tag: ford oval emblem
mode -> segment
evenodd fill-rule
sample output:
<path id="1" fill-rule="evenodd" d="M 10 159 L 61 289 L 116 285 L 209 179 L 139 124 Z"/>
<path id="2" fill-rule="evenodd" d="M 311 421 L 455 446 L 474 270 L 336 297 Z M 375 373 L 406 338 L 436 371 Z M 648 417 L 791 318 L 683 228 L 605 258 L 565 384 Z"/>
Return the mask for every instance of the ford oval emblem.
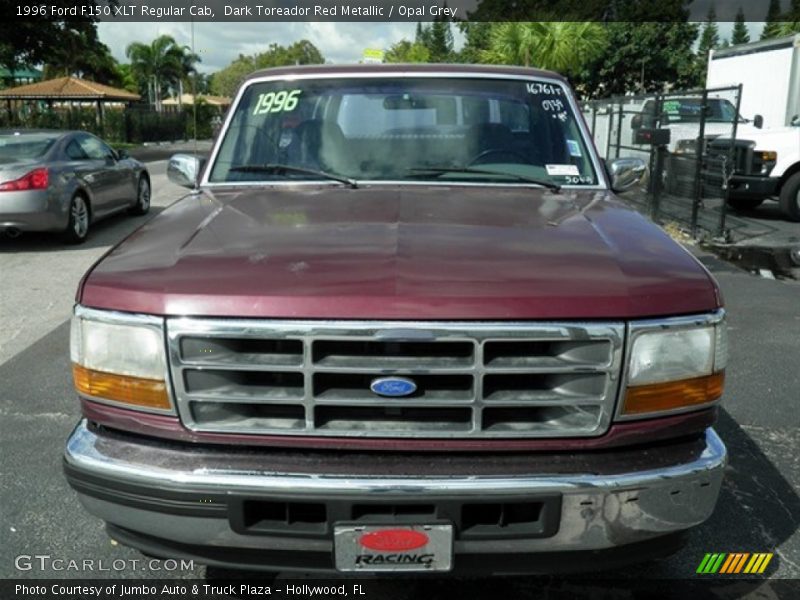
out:
<path id="1" fill-rule="evenodd" d="M 386 397 L 404 397 L 413 394 L 417 389 L 417 385 L 411 379 L 400 377 L 382 377 L 372 380 L 370 387 L 371 391 L 378 395 Z"/>

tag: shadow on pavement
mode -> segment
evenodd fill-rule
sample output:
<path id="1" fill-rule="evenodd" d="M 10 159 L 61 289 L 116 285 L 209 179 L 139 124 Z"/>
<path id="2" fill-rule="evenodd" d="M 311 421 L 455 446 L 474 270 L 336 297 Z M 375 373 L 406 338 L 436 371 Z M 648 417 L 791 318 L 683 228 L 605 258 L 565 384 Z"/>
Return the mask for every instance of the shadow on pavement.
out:
<path id="1" fill-rule="evenodd" d="M 778 203 L 774 201 L 767 201 L 753 209 L 731 209 L 731 212 L 747 218 L 769 221 L 779 221 L 783 223 L 789 223 L 786 217 L 781 211 Z M 800 236 L 800 224 L 796 230 Z"/>
<path id="2" fill-rule="evenodd" d="M 91 224 L 88 239 L 82 244 L 71 244 L 63 242 L 58 232 L 46 233 L 33 232 L 29 233 L 24 233 L 17 238 L 13 239 L 0 235 L 0 253 L 17 253 L 58 251 L 71 251 L 88 249 L 114 245 L 164 210 L 166 207 L 151 206 L 150 210 L 146 215 L 138 216 L 130 216 L 123 212 Z"/>

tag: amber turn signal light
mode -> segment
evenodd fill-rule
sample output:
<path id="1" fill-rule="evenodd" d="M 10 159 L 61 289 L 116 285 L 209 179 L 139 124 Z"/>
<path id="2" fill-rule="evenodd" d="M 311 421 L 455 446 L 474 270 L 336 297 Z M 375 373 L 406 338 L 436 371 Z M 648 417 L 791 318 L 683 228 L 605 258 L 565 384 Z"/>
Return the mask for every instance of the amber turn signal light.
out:
<path id="1" fill-rule="evenodd" d="M 700 405 L 712 402 L 719 399 L 722 395 L 724 383 L 724 370 L 711 375 L 683 380 L 629 387 L 624 402 L 623 415 L 637 415 L 654 412 L 668 411 Z"/>
<path id="2" fill-rule="evenodd" d="M 771 151 L 763 151 L 759 153 L 762 161 L 769 162 L 773 162 L 777 161 L 777 152 Z"/>
<path id="3" fill-rule="evenodd" d="M 94 397 L 111 400 L 139 407 L 170 410 L 171 406 L 165 382 L 161 380 L 153 380 L 109 373 L 88 369 L 80 365 L 73 363 L 73 375 L 75 387 L 80 393 Z"/>

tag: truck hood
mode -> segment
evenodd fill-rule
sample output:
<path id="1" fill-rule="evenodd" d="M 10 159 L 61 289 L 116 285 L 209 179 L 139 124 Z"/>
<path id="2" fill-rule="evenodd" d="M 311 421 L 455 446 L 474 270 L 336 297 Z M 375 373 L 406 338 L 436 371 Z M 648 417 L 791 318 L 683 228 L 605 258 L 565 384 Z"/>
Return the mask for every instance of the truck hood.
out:
<path id="1" fill-rule="evenodd" d="M 686 140 L 694 140 L 698 137 L 700 129 L 698 123 L 673 123 L 668 125 L 670 132 L 670 150 L 675 151 L 679 141 Z M 705 123 L 704 129 L 704 136 L 717 136 L 722 138 L 731 137 L 733 127 L 732 123 L 721 123 L 712 121 Z M 751 123 L 739 123 L 737 126 L 737 139 L 754 139 L 754 136 L 760 136 L 767 130 L 755 128 Z"/>
<path id="2" fill-rule="evenodd" d="M 771 140 L 789 140 L 796 143 L 800 135 L 800 127 L 757 128 L 748 123 L 738 124 L 736 139 L 755 140 L 759 149 L 769 146 Z M 695 139 L 699 132 L 699 126 L 693 124 L 687 125 L 673 124 L 669 126 L 671 133 L 671 146 L 676 146 L 678 141 Z M 704 136 L 716 136 L 722 139 L 730 138 L 732 133 L 732 125 L 728 123 L 710 123 L 705 124 Z"/>
<path id="3" fill-rule="evenodd" d="M 771 172 L 771 177 L 780 177 L 790 168 L 797 163 L 800 152 L 800 127 L 782 127 L 759 129 L 749 126 L 743 126 L 737 132 L 737 140 L 749 140 L 755 143 L 755 151 L 776 151 L 779 159 Z M 725 131 L 720 137 L 730 137 L 730 131 Z"/>
<path id="4" fill-rule="evenodd" d="M 552 193 L 546 190 L 507 186 L 370 186 L 354 189 L 323 186 L 228 188 L 187 197 L 171 206 L 107 254 L 84 279 L 77 301 L 91 307 L 166 315 L 349 319 L 565 319 L 624 318 L 686 314 L 716 309 L 720 304 L 718 289 L 709 274 L 694 258 L 658 228 L 602 191 Z"/>

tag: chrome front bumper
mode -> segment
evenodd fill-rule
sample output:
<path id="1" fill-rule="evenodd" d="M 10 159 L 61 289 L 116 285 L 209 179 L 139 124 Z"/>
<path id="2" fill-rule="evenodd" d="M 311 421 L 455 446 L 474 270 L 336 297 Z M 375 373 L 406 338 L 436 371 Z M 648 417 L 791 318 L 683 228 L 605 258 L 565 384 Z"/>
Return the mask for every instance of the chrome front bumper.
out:
<path id="1" fill-rule="evenodd" d="M 64 459 L 67 476 L 88 512 L 123 530 L 192 547 L 331 553 L 332 536 L 309 537 L 246 534 L 233 531 L 226 509 L 232 498 L 272 499 L 288 497 L 322 501 L 354 499 L 373 502 L 478 500 L 487 502 L 557 495 L 561 499 L 556 532 L 548 537 L 505 539 L 455 539 L 456 562 L 460 554 L 527 553 L 602 550 L 649 540 L 687 529 L 706 520 L 712 514 L 719 492 L 727 457 L 726 448 L 713 429 L 708 428 L 689 459 L 675 464 L 661 464 L 656 468 L 609 474 L 561 473 L 532 474 L 402 476 L 326 474 L 323 467 L 314 472 L 270 471 L 268 456 L 254 463 L 252 455 L 239 466 L 230 457 L 224 461 L 205 460 L 201 449 L 124 440 L 92 431 L 83 420 L 69 438 Z M 646 456 L 659 450 L 634 448 L 626 452 Z M 178 498 L 194 499 L 195 505 L 179 503 Z M 109 490 L 120 490 L 115 497 Z"/>

